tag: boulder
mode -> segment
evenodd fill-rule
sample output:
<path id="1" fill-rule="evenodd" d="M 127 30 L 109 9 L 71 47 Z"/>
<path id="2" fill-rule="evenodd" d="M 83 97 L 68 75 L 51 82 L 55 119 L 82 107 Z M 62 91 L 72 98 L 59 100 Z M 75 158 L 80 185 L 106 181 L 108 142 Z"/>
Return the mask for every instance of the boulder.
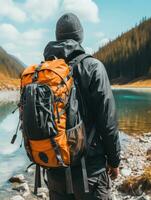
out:
<path id="1" fill-rule="evenodd" d="M 28 174 L 33 175 L 35 173 L 35 169 L 33 168 L 28 168 L 27 171 Z"/>
<path id="2" fill-rule="evenodd" d="M 24 184 L 15 185 L 12 189 L 22 193 L 24 197 L 28 196 L 30 193 L 29 187 L 27 183 L 22 183 Z"/>
<path id="3" fill-rule="evenodd" d="M 131 172 L 131 169 L 129 168 L 125 168 L 121 169 L 121 175 L 124 176 L 130 176 Z"/>
<path id="4" fill-rule="evenodd" d="M 25 178 L 23 174 L 19 174 L 19 175 L 14 176 L 9 179 L 9 182 L 14 183 L 24 183 L 25 182 Z"/>
<path id="5" fill-rule="evenodd" d="M 38 192 L 41 193 L 48 193 L 48 188 L 43 187 L 39 187 L 41 188 L 38 188 Z"/>
<path id="6" fill-rule="evenodd" d="M 22 196 L 18 195 L 14 196 L 11 198 L 9 199 L 12 200 L 25 200 Z"/>
<path id="7" fill-rule="evenodd" d="M 47 193 L 41 192 L 43 193 L 38 193 L 37 195 L 40 199 L 44 200 L 48 200 L 48 198 L 46 194 Z"/>
<path id="8" fill-rule="evenodd" d="M 148 143 L 148 140 L 142 137 L 140 137 L 139 140 L 139 142 L 144 143 Z"/>
<path id="9" fill-rule="evenodd" d="M 151 155 L 151 148 L 149 148 L 146 153 L 148 155 L 146 156 Z"/>

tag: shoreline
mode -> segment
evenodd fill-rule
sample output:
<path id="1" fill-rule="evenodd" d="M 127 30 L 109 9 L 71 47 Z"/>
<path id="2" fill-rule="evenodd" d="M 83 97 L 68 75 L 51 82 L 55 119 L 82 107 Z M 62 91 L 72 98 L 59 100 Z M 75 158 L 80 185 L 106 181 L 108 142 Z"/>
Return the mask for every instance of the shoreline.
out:
<path id="1" fill-rule="evenodd" d="M 145 87 L 147 86 L 142 87 L 144 86 L 138 86 L 140 87 L 134 86 L 120 85 L 111 85 L 111 88 L 116 89 L 146 89 L 151 90 L 151 86 Z"/>
<path id="2" fill-rule="evenodd" d="M 0 103 L 11 102 L 15 102 L 19 100 L 19 90 L 0 90 Z"/>
<path id="3" fill-rule="evenodd" d="M 115 90 L 121 90 L 122 91 L 127 90 L 132 91 L 145 92 L 151 92 L 151 87 L 116 87 L 111 85 L 111 89 L 114 91 Z"/>
<path id="4" fill-rule="evenodd" d="M 123 185 L 124 181 L 125 181 L 130 178 L 140 176 L 143 174 L 145 166 L 146 167 L 151 166 L 151 159 L 149 159 L 151 155 L 151 151 L 148 152 L 150 152 L 148 156 L 147 157 L 147 152 L 150 148 L 151 136 L 151 132 L 143 135 L 135 137 L 131 136 L 127 136 L 122 132 L 120 133 L 121 137 L 121 142 L 123 142 L 121 155 L 120 174 L 118 178 L 114 181 L 113 180 L 112 192 L 112 196 L 114 200 L 147 200 L 151 200 L 151 195 L 150 190 L 147 192 L 142 191 L 143 193 L 138 196 L 138 195 L 131 194 L 129 190 L 129 193 L 126 187 L 125 192 L 121 192 L 119 188 Z M 16 199 L 12 197 L 20 196 L 20 199 L 25 200 L 35 200 L 38 198 L 33 194 L 34 186 L 34 167 L 31 167 L 28 172 L 22 171 L 21 174 L 24 178 L 23 183 L 9 183 L 3 192 L 3 200 L 7 200 L 8 197 L 5 196 L 8 191 L 10 196 L 11 194 L 11 200 L 15 200 Z M 46 187 L 43 182 L 42 187 L 39 191 L 41 198 L 39 199 L 43 199 L 48 200 L 48 191 Z M 22 186 L 24 189 L 20 191 L 19 190 Z M 20 172 L 18 174 L 14 174 L 16 177 L 16 175 L 20 175 Z"/>

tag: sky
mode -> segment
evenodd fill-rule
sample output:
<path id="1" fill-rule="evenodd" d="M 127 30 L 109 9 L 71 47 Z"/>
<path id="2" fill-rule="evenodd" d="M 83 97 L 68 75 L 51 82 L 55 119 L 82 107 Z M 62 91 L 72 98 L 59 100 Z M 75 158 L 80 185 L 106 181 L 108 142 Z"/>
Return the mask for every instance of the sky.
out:
<path id="1" fill-rule="evenodd" d="M 84 40 L 82 44 L 87 53 L 92 53 L 98 50 L 98 48 L 106 44 L 108 41 L 113 40 L 122 33 L 127 31 L 140 22 L 143 17 L 151 18 L 151 0 L 41 0 L 0 0 L 0 45 L 9 53 L 14 55 L 27 65 L 38 63 L 43 60 L 43 51 L 47 43 L 51 40 L 55 40 L 55 26 L 58 19 L 66 12 L 72 12 L 78 16 L 84 28 Z"/>

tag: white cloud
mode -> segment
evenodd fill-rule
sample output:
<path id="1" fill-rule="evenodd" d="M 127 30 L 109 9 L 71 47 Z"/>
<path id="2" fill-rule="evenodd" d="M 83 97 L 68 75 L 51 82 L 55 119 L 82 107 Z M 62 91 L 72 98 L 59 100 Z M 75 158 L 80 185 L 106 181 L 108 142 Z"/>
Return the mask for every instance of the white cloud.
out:
<path id="1" fill-rule="evenodd" d="M 18 22 L 22 22 L 26 21 L 27 17 L 25 12 L 20 8 L 19 7 L 17 3 L 13 2 L 13 0 L 1 0 L 0 3 L 0 16 L 2 17 L 6 17 Z"/>
<path id="2" fill-rule="evenodd" d="M 27 1 L 24 6 L 25 9 L 29 16 L 30 17 L 35 21 L 42 21 L 47 19 L 53 16 L 57 12 L 59 8 L 59 4 L 60 0 L 46 0 L 42 1 L 38 0 L 27 0 Z"/>
<path id="3" fill-rule="evenodd" d="M 110 40 L 108 38 L 105 38 L 101 39 L 99 43 L 100 45 L 100 47 L 105 46 Z"/>
<path id="4" fill-rule="evenodd" d="M 16 27 L 11 24 L 1 24 L 0 27 L 0 41 L 3 42 L 4 40 L 4 38 L 8 45 L 9 44 L 12 42 L 15 42 L 17 44 L 27 46 L 35 45 L 39 45 L 44 39 L 44 35 L 49 31 L 46 29 L 30 29 L 27 31 L 23 32 L 19 32 Z"/>
<path id="5" fill-rule="evenodd" d="M 19 37 L 20 34 L 18 30 L 17 31 L 16 27 L 11 24 L 9 24 L 3 23 L 5 24 L 1 24 L 0 27 L 0 36 L 1 40 L 6 40 L 4 39 L 8 40 L 12 40 L 10 41 L 15 40 Z"/>
<path id="6" fill-rule="evenodd" d="M 5 50 L 8 50 L 12 52 L 15 50 L 16 50 L 16 45 L 15 44 L 10 42 L 11 43 L 5 43 L 3 46 Z"/>
<path id="7" fill-rule="evenodd" d="M 31 19 L 35 21 L 43 21 L 55 15 L 58 10 L 59 10 L 59 6 L 60 0 L 46 0 L 42 1 L 38 0 L 27 0 L 23 3 L 20 4 L 15 2 L 12 0 L 0 0 L 0 16 L 2 17 L 6 17 L 12 20 L 19 22 L 24 22 L 28 19 L 26 18 Z"/>
<path id="8" fill-rule="evenodd" d="M 64 10 L 69 12 L 73 12 L 79 16 L 79 17 L 84 19 L 88 21 L 90 21 L 94 23 L 98 23 L 100 19 L 99 18 L 99 10 L 96 4 L 93 0 L 64 0 L 63 4 Z"/>
<path id="9" fill-rule="evenodd" d="M 86 47 L 84 48 L 86 52 L 87 53 L 91 55 L 94 53 L 94 49 L 90 47 Z"/>
<path id="10" fill-rule="evenodd" d="M 20 39 L 21 37 L 21 43 L 22 43 L 26 46 L 33 46 L 41 44 L 44 40 L 45 36 L 44 38 L 45 34 L 49 31 L 46 29 L 31 29 L 27 31 L 22 33 Z"/>
<path id="11" fill-rule="evenodd" d="M 36 61 L 37 60 L 41 61 L 42 57 L 42 49 L 40 54 L 40 49 L 43 44 L 46 44 L 46 35 L 48 31 L 47 29 L 30 29 L 27 31 L 22 32 L 18 31 L 16 27 L 11 24 L 4 24 L 0 25 L 0 43 L 7 52 L 8 50 L 8 53 L 12 54 L 20 59 L 26 64 L 28 64 Z"/>

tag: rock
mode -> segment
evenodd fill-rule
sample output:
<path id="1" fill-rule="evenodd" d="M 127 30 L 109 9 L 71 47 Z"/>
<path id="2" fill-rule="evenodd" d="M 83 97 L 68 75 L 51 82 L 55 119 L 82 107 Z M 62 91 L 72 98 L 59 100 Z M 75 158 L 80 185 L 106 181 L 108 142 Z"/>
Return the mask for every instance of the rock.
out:
<path id="1" fill-rule="evenodd" d="M 12 188 L 14 190 L 19 191 L 17 192 L 22 192 L 24 197 L 28 196 L 30 193 L 29 187 L 27 183 L 22 183 L 24 184 L 17 185 Z"/>
<path id="2" fill-rule="evenodd" d="M 43 193 L 38 193 L 37 196 L 43 200 L 47 200 L 48 199 L 46 193 L 42 192 Z"/>
<path id="3" fill-rule="evenodd" d="M 151 137 L 151 132 L 150 132 L 146 134 L 145 135 L 145 136 L 150 137 Z"/>
<path id="4" fill-rule="evenodd" d="M 147 158 L 148 161 L 151 161 L 151 155 L 148 155 Z"/>
<path id="5" fill-rule="evenodd" d="M 27 170 L 27 174 L 28 173 L 31 175 L 33 175 L 35 171 L 36 170 L 32 168 L 28 168 Z"/>
<path id="6" fill-rule="evenodd" d="M 43 187 L 39 187 L 41 188 L 38 188 L 38 192 L 41 193 L 48 193 L 48 188 Z"/>
<path id="7" fill-rule="evenodd" d="M 143 195 L 145 196 L 142 196 L 136 200 L 151 200 L 151 197 L 147 195 Z"/>
<path id="8" fill-rule="evenodd" d="M 112 196 L 112 200 L 120 200 L 120 199 L 117 195 L 113 194 Z"/>
<path id="9" fill-rule="evenodd" d="M 27 191 L 23 193 L 23 197 L 26 197 L 30 195 L 30 191 Z"/>
<path id="10" fill-rule="evenodd" d="M 129 176 L 131 173 L 131 169 L 129 168 L 125 168 L 121 169 L 121 175 L 124 176 Z"/>
<path id="11" fill-rule="evenodd" d="M 146 156 L 151 155 L 151 148 L 149 148 L 146 153 L 148 155 Z"/>
<path id="12" fill-rule="evenodd" d="M 25 200 L 22 196 L 18 195 L 14 196 L 9 200 Z"/>
<path id="13" fill-rule="evenodd" d="M 139 142 L 144 143 L 148 143 L 148 140 L 142 137 L 140 137 L 139 140 Z"/>
<path id="14" fill-rule="evenodd" d="M 17 182 L 15 183 L 24 183 L 25 182 L 25 178 L 23 174 L 19 174 L 19 175 L 14 176 L 9 179 L 9 182 L 13 183 Z"/>

